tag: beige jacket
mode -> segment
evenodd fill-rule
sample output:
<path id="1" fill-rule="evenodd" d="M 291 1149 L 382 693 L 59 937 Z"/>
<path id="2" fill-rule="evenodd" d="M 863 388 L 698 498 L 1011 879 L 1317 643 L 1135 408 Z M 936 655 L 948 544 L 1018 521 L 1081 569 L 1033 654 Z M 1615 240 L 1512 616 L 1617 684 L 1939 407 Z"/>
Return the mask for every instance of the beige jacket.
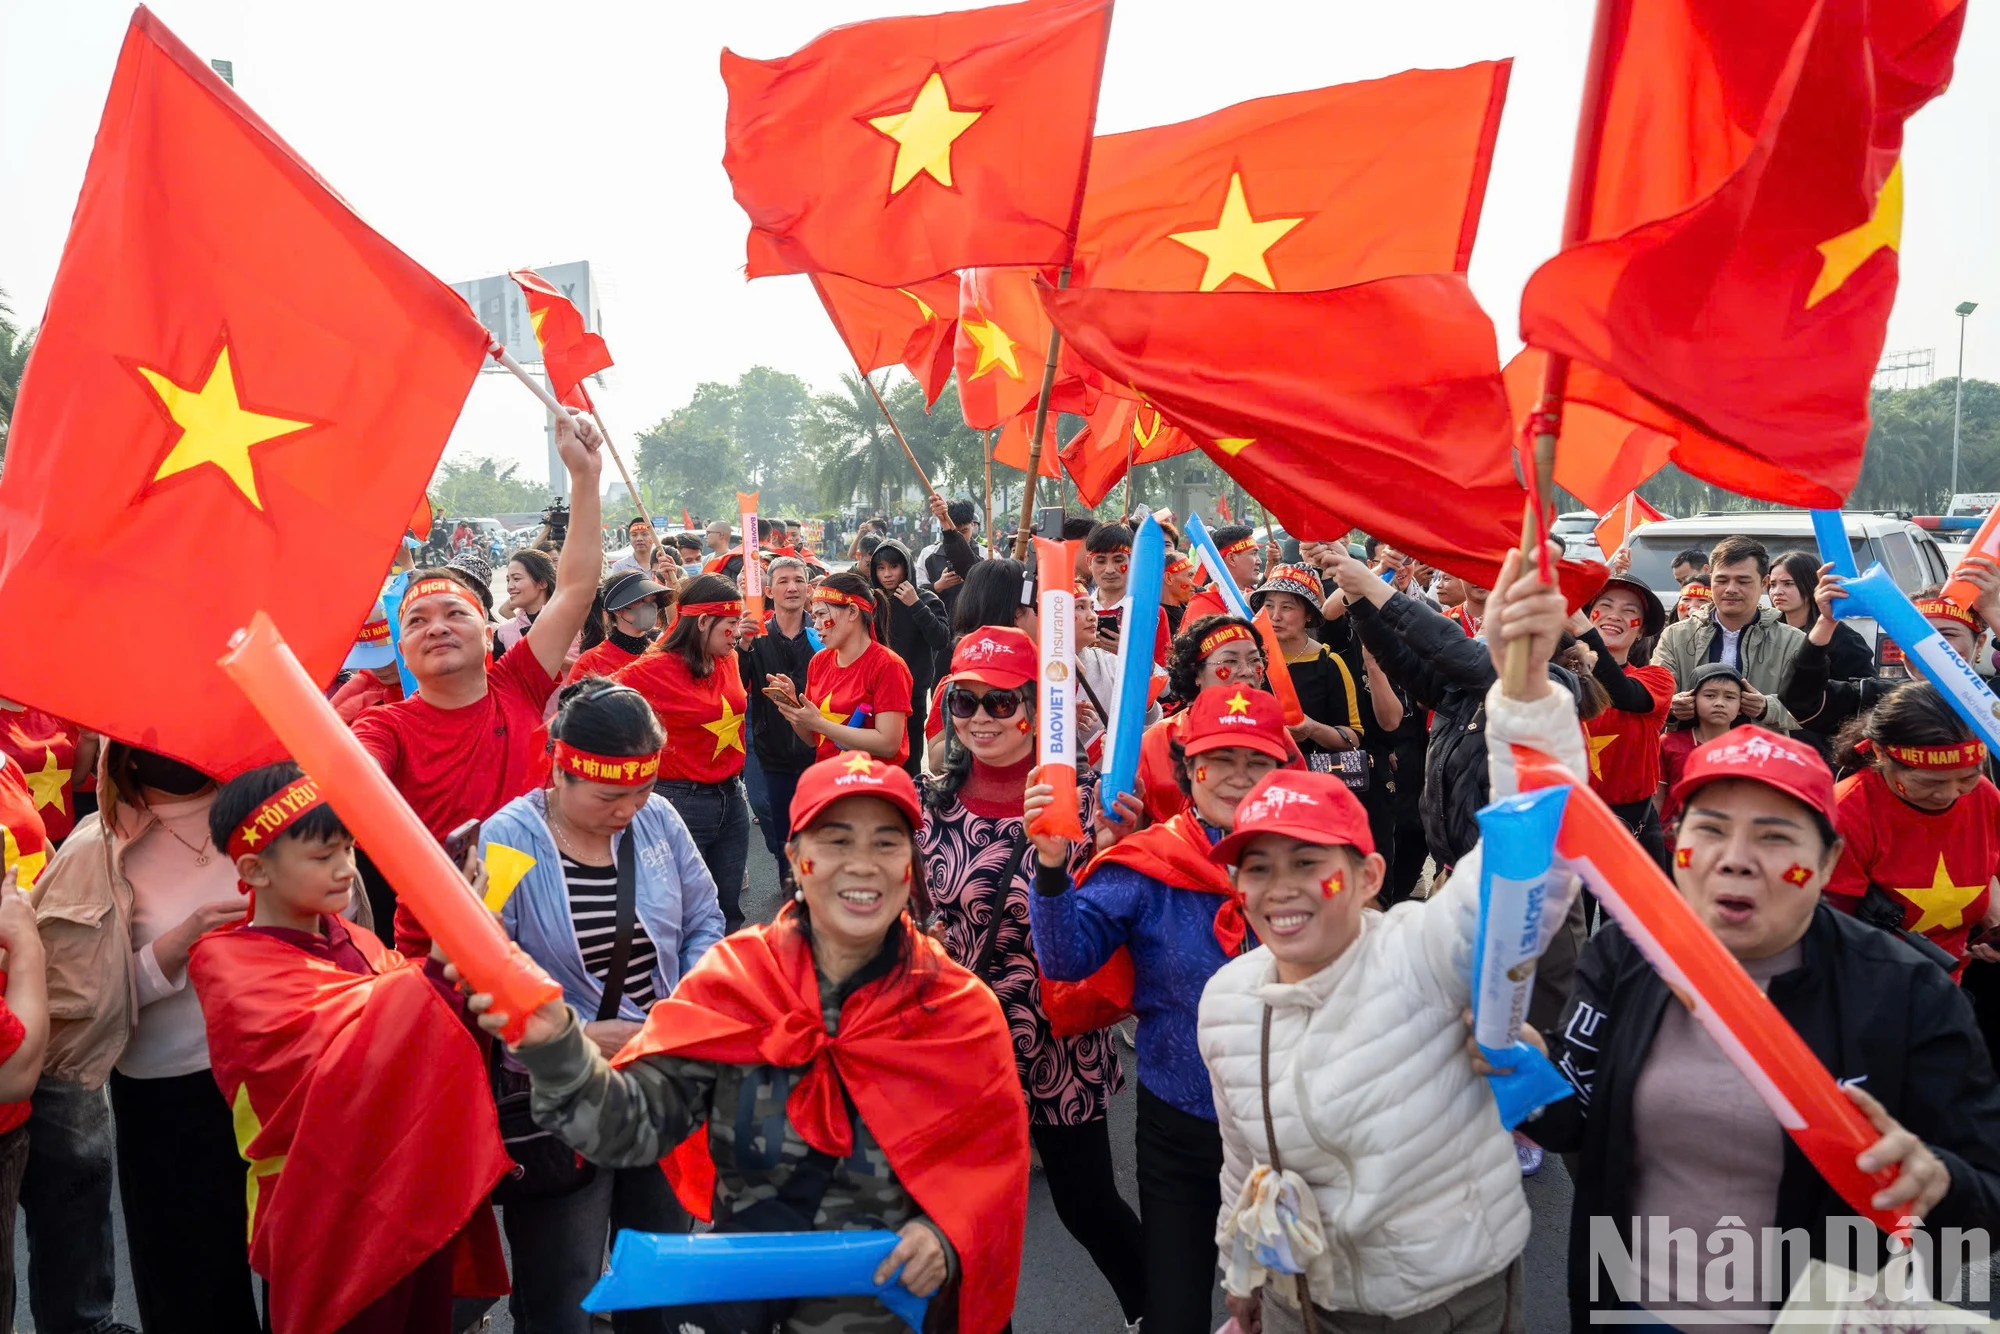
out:
<path id="1" fill-rule="evenodd" d="M 120 806 L 115 831 L 100 812 L 81 820 L 37 880 L 31 896 L 46 957 L 50 1033 L 42 1078 L 74 1082 L 94 1089 L 102 1086 L 131 1037 L 138 1017 L 137 985 L 132 966 L 131 926 L 134 892 L 122 869 L 125 850 L 158 821 L 151 812 Z"/>

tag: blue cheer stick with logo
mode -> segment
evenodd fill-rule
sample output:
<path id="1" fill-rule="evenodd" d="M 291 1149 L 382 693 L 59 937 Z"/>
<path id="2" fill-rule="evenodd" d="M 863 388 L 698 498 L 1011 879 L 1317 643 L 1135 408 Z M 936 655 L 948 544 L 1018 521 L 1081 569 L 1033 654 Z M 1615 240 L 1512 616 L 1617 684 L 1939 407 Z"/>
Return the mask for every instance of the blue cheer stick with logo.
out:
<path id="1" fill-rule="evenodd" d="M 808 1297 L 874 1296 L 913 1331 L 921 1331 L 929 1300 L 910 1293 L 893 1275 L 886 1285 L 873 1282 L 876 1268 L 898 1243 L 898 1235 L 885 1230 L 741 1234 L 656 1234 L 621 1229 L 613 1245 L 609 1269 L 581 1303 L 591 1313 L 716 1302 L 737 1302 Z"/>
<path id="2" fill-rule="evenodd" d="M 1198 517 L 1190 515 L 1187 524 L 1187 534 L 1202 564 L 1207 568 L 1212 582 L 1232 613 L 1247 621 L 1252 619 L 1252 614 L 1244 595 L 1228 572 L 1215 542 Z"/>
<path id="3" fill-rule="evenodd" d="M 1153 628 L 1157 625 L 1164 580 L 1164 535 L 1157 520 L 1148 513 L 1135 534 L 1127 586 L 1131 601 L 1124 620 L 1117 657 L 1117 694 L 1110 706 L 1113 717 L 1103 720 L 1107 730 L 1104 752 L 1104 783 L 1099 800 L 1108 811 L 1118 795 L 1134 792 L 1145 719 L 1151 699 L 1150 684 L 1153 667 Z"/>

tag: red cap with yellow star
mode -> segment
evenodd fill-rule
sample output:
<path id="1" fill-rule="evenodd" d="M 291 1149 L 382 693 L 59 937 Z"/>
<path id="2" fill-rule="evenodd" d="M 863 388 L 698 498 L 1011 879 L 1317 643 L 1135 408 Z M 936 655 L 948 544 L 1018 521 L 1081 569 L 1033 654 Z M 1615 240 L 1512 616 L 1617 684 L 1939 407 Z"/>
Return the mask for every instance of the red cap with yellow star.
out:
<path id="1" fill-rule="evenodd" d="M 914 831 L 923 818 L 913 778 L 902 768 L 885 764 L 862 751 L 854 751 L 813 764 L 800 777 L 790 809 L 790 832 L 795 835 L 807 827 L 826 807 L 846 797 L 869 796 L 889 802 L 905 815 Z"/>
<path id="2" fill-rule="evenodd" d="M 1184 754 L 1191 756 L 1222 748 L 1241 747 L 1253 749 L 1284 762 L 1292 756 L 1280 707 L 1275 697 L 1266 691 L 1239 685 L 1218 685 L 1202 691 L 1188 711 Z"/>

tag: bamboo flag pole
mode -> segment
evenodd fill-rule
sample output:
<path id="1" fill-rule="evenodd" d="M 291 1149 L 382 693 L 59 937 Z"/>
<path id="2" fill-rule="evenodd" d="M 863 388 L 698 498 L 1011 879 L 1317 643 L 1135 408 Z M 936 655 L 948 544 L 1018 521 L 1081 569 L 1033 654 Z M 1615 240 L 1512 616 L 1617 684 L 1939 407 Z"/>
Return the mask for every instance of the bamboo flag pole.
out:
<path id="1" fill-rule="evenodd" d="M 592 400 L 590 414 L 596 422 L 620 476 L 647 526 L 657 535 L 660 528 L 652 519 L 647 505 L 620 453 L 612 443 L 612 434 Z"/>
<path id="2" fill-rule="evenodd" d="M 934 498 L 938 495 L 892 416 L 881 394 L 867 372 L 861 371 L 861 378 L 867 385 L 882 415 L 907 457 L 927 493 Z M 885 384 L 889 375 L 885 370 Z M 857 371 L 861 369 L 857 360 Z"/>
<path id="3" fill-rule="evenodd" d="M 530 375 L 496 338 L 490 345 L 489 354 L 502 366 L 529 388 L 552 414 L 568 417 L 572 412 L 556 398 L 550 388 Z M 619 452 L 612 442 L 609 433 L 593 408 L 592 415 L 603 438 L 603 443 L 644 517 L 648 513 Z M 649 515 L 646 522 L 653 527 Z"/>
<path id="4" fill-rule="evenodd" d="M 1129 520 L 1134 508 L 1134 456 L 1132 424 L 1128 424 L 1125 435 L 1126 469 L 1126 488 L 1125 519 Z"/>
<path id="5" fill-rule="evenodd" d="M 1580 244 L 1588 235 L 1602 127 L 1606 66 L 1611 33 L 1611 0 L 1598 0 L 1574 147 L 1561 249 Z M 1523 521 L 1523 569 L 1529 559 L 1539 559 L 1537 548 L 1548 527 L 1554 487 L 1553 477 L 1569 368 L 1568 357 L 1548 352 L 1537 403 L 1528 423 L 1533 436 L 1533 474 Z M 1525 686 L 1528 669 L 1528 645 L 1525 640 L 1510 641 L 1502 672 L 1503 692 L 1516 697 Z"/>
<path id="6" fill-rule="evenodd" d="M 1044 375 L 1032 429 L 1021 520 L 1015 543 L 1015 559 L 1025 563 L 1030 546 L 1039 469 L 1043 448 L 1044 433 L 1058 362 L 1061 343 L 1060 333 L 1051 320 L 1051 330 Z M 1070 266 L 1065 264 L 1060 271 L 1057 288 L 1067 288 L 1070 278 Z M 1060 538 L 1060 534 L 1052 534 L 1051 538 Z"/>
<path id="7" fill-rule="evenodd" d="M 992 458 L 995 439 L 999 430 L 990 427 L 985 434 L 984 453 L 985 491 L 982 532 L 988 555 L 993 554 L 996 549 L 992 523 Z"/>

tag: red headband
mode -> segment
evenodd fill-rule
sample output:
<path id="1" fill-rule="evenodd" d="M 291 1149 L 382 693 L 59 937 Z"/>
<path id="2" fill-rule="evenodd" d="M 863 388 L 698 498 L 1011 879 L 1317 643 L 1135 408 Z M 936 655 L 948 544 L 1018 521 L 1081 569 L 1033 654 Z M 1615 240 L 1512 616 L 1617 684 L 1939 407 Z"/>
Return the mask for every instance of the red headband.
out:
<path id="1" fill-rule="evenodd" d="M 834 605 L 850 606 L 864 613 L 864 616 L 872 616 L 875 609 L 874 602 L 838 589 L 822 585 L 814 588 L 812 595 L 812 601 Z"/>
<path id="2" fill-rule="evenodd" d="M 1680 596 L 1684 599 L 1712 599 L 1712 591 L 1707 585 L 1690 584 L 1682 588 Z"/>
<path id="3" fill-rule="evenodd" d="M 1256 544 L 1252 537 L 1245 537 L 1221 550 L 1220 555 L 1225 558 L 1242 552 L 1255 550 Z"/>
<path id="4" fill-rule="evenodd" d="M 318 782 L 309 776 L 302 776 L 276 793 L 256 809 L 228 839 L 225 850 L 232 860 L 247 854 L 261 851 L 263 847 L 280 836 L 306 813 L 322 804 Z"/>
<path id="5" fill-rule="evenodd" d="M 683 616 L 705 616 L 740 617 L 744 611 L 744 604 L 741 599 L 734 600 L 685 604 L 679 607 L 679 614 Z"/>
<path id="6" fill-rule="evenodd" d="M 553 768 L 588 781 L 628 787 L 638 787 L 653 782 L 658 774 L 661 761 L 657 752 L 642 756 L 608 757 L 577 749 L 560 740 L 553 742 Z"/>
<path id="7" fill-rule="evenodd" d="M 1856 744 L 1857 751 L 1879 753 L 1906 767 L 1930 770 L 1952 770 L 1983 764 L 1989 755 L 1986 746 L 1979 740 L 1970 740 L 1951 747 L 1923 746 L 1877 745 L 1864 738 Z"/>
<path id="8" fill-rule="evenodd" d="M 1086 554 L 1093 555 L 1102 554 L 1107 555 L 1130 554 L 1132 547 L 1128 544 L 1119 544 L 1090 551 Z"/>
<path id="9" fill-rule="evenodd" d="M 1197 651 L 1197 658 L 1205 658 L 1221 647 L 1229 643 L 1239 641 L 1254 642 L 1254 637 L 1250 630 L 1239 624 L 1229 624 L 1214 630 L 1200 641 Z"/>
<path id="10" fill-rule="evenodd" d="M 386 645 L 390 639 L 389 625 L 386 619 L 371 619 L 364 624 L 357 638 L 357 643 L 367 645 Z"/>
<path id="11" fill-rule="evenodd" d="M 1978 626 L 1971 612 L 1953 601 L 1942 598 L 1921 598 L 1914 603 L 1924 618 L 1948 619 L 1956 622 L 1977 633 Z"/>
<path id="12" fill-rule="evenodd" d="M 404 608 L 420 598 L 433 595 L 450 595 L 464 599 L 483 620 L 486 613 L 478 599 L 465 585 L 454 579 L 441 576 L 435 576 L 417 581 L 409 587 L 401 603 Z"/>

